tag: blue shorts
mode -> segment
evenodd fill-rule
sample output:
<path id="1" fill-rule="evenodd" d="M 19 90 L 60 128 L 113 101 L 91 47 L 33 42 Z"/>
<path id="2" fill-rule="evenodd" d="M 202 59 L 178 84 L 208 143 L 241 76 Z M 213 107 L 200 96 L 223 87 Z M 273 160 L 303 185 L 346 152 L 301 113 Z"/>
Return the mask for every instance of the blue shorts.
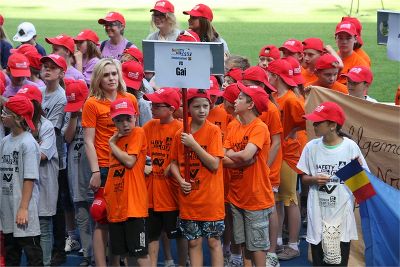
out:
<path id="1" fill-rule="evenodd" d="M 223 234 L 225 227 L 223 220 L 215 221 L 199 221 L 187 220 L 179 219 L 179 226 L 184 236 L 188 241 L 197 239 L 201 237 L 210 238 L 220 238 Z"/>

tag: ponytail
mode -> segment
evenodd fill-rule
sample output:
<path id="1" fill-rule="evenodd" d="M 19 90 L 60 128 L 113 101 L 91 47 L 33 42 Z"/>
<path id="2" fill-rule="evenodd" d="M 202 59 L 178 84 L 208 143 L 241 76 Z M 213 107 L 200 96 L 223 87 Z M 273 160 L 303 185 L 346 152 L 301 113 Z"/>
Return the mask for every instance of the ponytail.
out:
<path id="1" fill-rule="evenodd" d="M 352 137 L 346 133 L 342 131 L 342 125 L 337 124 L 336 129 L 336 130 L 338 136 L 343 138 L 344 137 L 348 137 L 346 138 L 352 139 Z"/>

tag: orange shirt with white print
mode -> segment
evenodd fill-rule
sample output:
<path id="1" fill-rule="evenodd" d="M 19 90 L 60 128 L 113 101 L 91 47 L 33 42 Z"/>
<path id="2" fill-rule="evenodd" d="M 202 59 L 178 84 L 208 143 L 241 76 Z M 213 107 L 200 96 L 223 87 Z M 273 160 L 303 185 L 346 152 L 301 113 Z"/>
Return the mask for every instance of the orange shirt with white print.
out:
<path id="1" fill-rule="evenodd" d="M 339 75 L 343 74 L 347 74 L 350 70 L 352 68 L 355 66 L 362 66 L 369 67 L 369 64 L 359 55 L 355 52 L 353 51 L 351 55 L 345 58 L 341 57 L 343 62 L 344 67 L 343 67 L 342 71 L 338 74 L 338 78 L 337 81 L 345 85 L 347 84 L 347 80 L 346 77 L 342 77 Z M 340 55 L 340 52 L 337 53 Z"/>
<path id="2" fill-rule="evenodd" d="M 86 101 L 83 107 L 82 118 L 82 124 L 83 128 L 95 128 L 95 135 L 94 144 L 96 151 L 98 162 L 99 167 L 109 167 L 109 157 L 110 153 L 109 144 L 109 139 L 114 133 L 117 130 L 110 116 L 110 111 L 111 101 L 107 99 L 103 100 L 98 99 L 91 95 Z M 117 99 L 122 98 L 127 98 L 131 100 L 138 114 L 139 111 L 136 97 L 129 93 L 123 93 L 118 92 Z"/>
<path id="3" fill-rule="evenodd" d="M 137 158 L 133 168 L 126 168 L 111 152 L 110 157 L 110 163 L 108 175 L 104 191 L 104 196 L 107 206 L 107 219 L 111 222 L 120 222 L 125 221 L 129 218 L 142 218 L 148 216 L 148 198 L 144 174 L 144 169 L 146 158 L 147 143 L 144 131 L 141 127 L 135 127 L 129 135 L 121 137 L 116 143 L 119 148 L 130 155 L 135 155 Z"/>
<path id="4" fill-rule="evenodd" d="M 371 67 L 371 61 L 369 55 L 361 48 L 357 48 L 359 49 L 355 49 L 354 52 L 355 52 L 363 59 L 364 59 L 365 62 L 368 63 L 369 67 Z"/>
<path id="5" fill-rule="evenodd" d="M 295 138 L 289 138 L 288 136 L 294 128 L 298 128 L 305 129 L 305 119 L 301 116 L 305 115 L 304 104 L 304 97 L 298 97 L 292 90 L 288 90 L 285 94 L 278 98 L 277 93 L 273 95 L 278 104 L 278 108 L 281 114 L 281 120 L 283 127 L 283 133 L 281 141 L 282 146 L 283 158 L 288 164 L 292 169 L 299 173 L 301 173 L 296 167 L 298 161 L 300 157 L 302 150 L 307 142 L 307 138 L 306 131 L 304 130 L 297 131 Z"/>
<path id="6" fill-rule="evenodd" d="M 348 94 L 348 88 L 344 84 L 340 83 L 337 81 L 335 81 L 333 85 L 329 88 L 327 88 L 335 91 L 340 92 L 344 94 Z M 320 86 L 317 81 L 316 81 L 309 83 L 305 84 L 305 86 L 303 87 L 312 86 Z"/>
<path id="7" fill-rule="evenodd" d="M 146 123 L 143 127 L 147 140 L 148 154 L 151 158 L 152 162 L 152 171 L 146 179 L 147 188 L 149 196 L 149 208 L 153 208 L 156 211 L 171 211 L 178 210 L 178 193 L 179 185 L 175 178 L 168 176 L 164 176 L 164 172 L 170 163 L 171 162 L 170 153 L 173 139 L 176 133 L 182 126 L 182 122 L 175 119 L 169 123 L 161 124 L 159 119 L 152 119 Z"/>
<path id="8" fill-rule="evenodd" d="M 190 178 L 192 181 L 192 189 L 190 193 L 186 195 L 179 189 L 179 204 L 180 218 L 185 220 L 208 221 L 212 221 L 223 220 L 225 216 L 224 201 L 224 193 L 222 159 L 224 156 L 222 144 L 222 135 L 219 127 L 206 120 L 204 124 L 193 136 L 196 141 L 206 152 L 215 157 L 220 158 L 220 163 L 217 171 L 213 172 L 206 168 L 202 163 L 195 152 L 190 150 L 190 160 L 189 164 L 190 168 Z M 183 128 L 176 133 L 171 150 L 171 159 L 177 162 L 180 170 L 181 176 L 184 177 L 185 170 L 184 153 L 184 146 L 181 142 L 181 135 Z"/>
<path id="9" fill-rule="evenodd" d="M 313 73 L 309 71 L 309 70 L 302 67 L 301 70 L 301 74 L 302 76 L 305 80 L 305 84 L 312 82 L 316 80 L 317 80 L 317 76 Z"/>
<path id="10" fill-rule="evenodd" d="M 207 118 L 208 121 L 218 126 L 221 129 L 223 140 L 226 133 L 226 130 L 228 122 L 229 119 L 228 114 L 224 108 L 223 105 L 218 105 L 211 109 L 210 108 L 209 114 Z"/>
<path id="11" fill-rule="evenodd" d="M 277 134 L 281 135 L 283 131 L 283 128 L 281 123 L 280 114 L 279 110 L 274 103 L 270 102 L 268 104 L 268 111 L 263 113 L 258 117 L 268 126 L 269 132 L 271 137 Z M 270 180 L 272 186 L 279 186 L 280 182 L 280 171 L 282 163 L 282 146 L 280 146 L 277 154 L 275 159 L 270 167 L 270 172 L 269 176 Z"/>
<path id="12" fill-rule="evenodd" d="M 252 122 L 246 125 L 238 124 L 233 124 L 224 142 L 224 148 L 231 149 L 236 152 L 244 150 L 247 144 L 252 143 L 259 149 L 255 155 L 255 162 L 247 167 L 238 169 L 230 169 L 230 185 L 228 197 L 229 202 L 242 209 L 249 210 L 261 210 L 274 206 L 274 197 L 271 184 L 269 178 L 269 169 L 267 163 L 270 147 L 270 136 L 268 128 L 259 118 L 255 118 Z"/>

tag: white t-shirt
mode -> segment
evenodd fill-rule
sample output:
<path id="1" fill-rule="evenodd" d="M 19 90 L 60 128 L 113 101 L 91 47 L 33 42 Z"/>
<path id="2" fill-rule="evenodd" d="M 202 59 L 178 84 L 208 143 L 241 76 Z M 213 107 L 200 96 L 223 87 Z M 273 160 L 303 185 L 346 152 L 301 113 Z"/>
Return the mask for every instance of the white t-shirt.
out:
<path id="1" fill-rule="evenodd" d="M 356 226 L 353 209 L 354 209 L 354 202 L 352 192 L 335 175 L 336 172 L 347 164 L 353 159 L 360 157 L 364 168 L 368 169 L 366 162 L 359 148 L 355 142 L 345 137 L 344 136 L 343 142 L 334 148 L 328 148 L 324 145 L 321 137 L 310 141 L 306 145 L 297 164 L 297 168 L 308 175 L 315 176 L 318 174 L 323 174 L 331 177 L 331 179 L 325 186 L 311 185 L 308 196 L 307 205 L 308 218 L 307 227 L 307 242 L 317 245 L 321 242 L 322 234 L 322 223 L 324 221 L 330 224 L 342 224 L 341 231 L 341 242 L 347 242 L 358 239 Z"/>
<path id="2" fill-rule="evenodd" d="M 40 235 L 40 228 L 38 212 L 39 192 L 39 171 L 40 157 L 39 146 L 33 137 L 30 132 L 24 132 L 17 136 L 8 135 L 1 140 L 0 145 L 0 171 L 1 175 L 0 184 L 1 188 L 0 193 L 0 219 L 2 231 L 6 234 L 13 233 L 13 237 L 23 237 Z M 30 179 L 34 180 L 34 184 L 31 198 L 28 207 L 28 223 L 26 227 L 18 227 L 16 223 L 16 216 L 21 202 L 23 185 L 24 179 Z"/>

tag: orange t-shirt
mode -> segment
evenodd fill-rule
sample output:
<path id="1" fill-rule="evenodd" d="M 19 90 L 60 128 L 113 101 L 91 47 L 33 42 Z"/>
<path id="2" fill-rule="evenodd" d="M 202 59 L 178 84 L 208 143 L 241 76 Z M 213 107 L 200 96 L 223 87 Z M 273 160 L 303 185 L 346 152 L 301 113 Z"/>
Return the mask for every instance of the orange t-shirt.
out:
<path id="1" fill-rule="evenodd" d="M 212 172 L 202 164 L 196 153 L 190 150 L 190 179 L 193 180 L 192 185 L 192 189 L 190 193 L 186 195 L 179 189 L 179 202 L 180 218 L 185 220 L 212 221 L 223 220 L 225 216 L 224 203 L 224 193 L 222 159 L 224 156 L 222 145 L 222 136 L 219 127 L 206 120 L 204 124 L 193 136 L 197 143 L 204 148 L 206 152 L 215 157 L 221 158 L 219 167 L 217 171 Z M 171 159 L 176 161 L 180 169 L 181 176 L 184 177 L 185 170 L 184 157 L 184 146 L 181 142 L 181 135 L 183 128 L 176 133 L 171 150 Z"/>
<path id="2" fill-rule="evenodd" d="M 152 119 L 146 123 L 143 127 L 147 140 L 148 154 L 151 158 L 152 162 L 152 171 L 146 179 L 147 188 L 149 196 L 149 208 L 153 208 L 156 211 L 171 211 L 178 210 L 178 193 L 179 185 L 174 177 L 164 176 L 164 170 L 167 168 L 171 161 L 170 156 L 170 151 L 173 139 L 176 133 L 182 126 L 182 122 L 175 119 L 171 123 L 161 124 L 159 119 Z"/>
<path id="3" fill-rule="evenodd" d="M 302 115 L 305 115 L 304 104 L 304 99 L 301 97 L 297 97 L 293 91 L 289 90 L 282 96 L 278 97 L 276 92 L 274 93 L 274 97 L 278 103 L 278 107 L 281 112 L 281 120 L 283 127 L 283 133 L 281 141 L 282 146 L 283 158 L 293 170 L 300 173 L 296 166 L 301 154 L 302 150 L 307 142 L 306 130 L 297 131 L 296 137 L 293 139 L 287 137 L 294 128 L 300 127 L 301 129 L 305 129 L 305 120 Z"/>
<path id="4" fill-rule="evenodd" d="M 317 80 L 317 76 L 313 73 L 309 71 L 309 70 L 302 67 L 301 68 L 301 74 L 304 79 L 305 79 L 305 83 L 303 84 L 306 84 L 314 81 Z M 304 87 L 306 87 L 305 85 Z"/>
<path id="5" fill-rule="evenodd" d="M 369 55 L 361 48 L 357 48 L 359 49 L 355 49 L 354 52 L 355 52 L 363 59 L 364 59 L 365 62 L 368 63 L 369 67 L 371 66 L 371 61 Z"/>
<path id="6" fill-rule="evenodd" d="M 395 99 L 394 103 L 395 101 L 395 105 L 400 105 L 400 86 L 399 86 L 396 93 Z"/>
<path id="7" fill-rule="evenodd" d="M 134 165 L 131 169 L 127 168 L 110 152 L 110 165 L 107 179 L 104 191 L 104 195 L 107 205 L 107 217 L 109 222 L 118 222 L 125 221 L 129 218 L 142 218 L 148 216 L 148 198 L 144 174 L 144 169 L 146 158 L 147 143 L 143 128 L 135 127 L 129 135 L 121 137 L 117 142 L 118 147 L 130 155 L 135 155 L 137 159 Z"/>
<path id="8" fill-rule="evenodd" d="M 226 130 L 229 118 L 227 113 L 222 105 L 218 105 L 211 109 L 207 118 L 207 120 L 216 125 L 221 129 L 223 139 L 226 132 Z"/>
<path id="9" fill-rule="evenodd" d="M 268 111 L 263 113 L 258 117 L 268 126 L 269 132 L 271 137 L 277 134 L 281 135 L 283 131 L 280 116 L 280 112 L 276 105 L 269 101 L 268 106 Z M 275 159 L 270 167 L 270 172 L 269 176 L 270 180 L 272 186 L 279 186 L 280 182 L 280 171 L 282 163 L 282 147 L 281 145 Z"/>
<path id="10" fill-rule="evenodd" d="M 268 158 L 270 146 L 270 137 L 268 127 L 258 117 L 250 123 L 246 125 L 236 124 L 232 125 L 224 143 L 225 149 L 231 149 L 237 152 L 244 150 L 247 144 L 251 143 L 258 147 L 258 151 L 255 156 L 255 162 L 247 167 L 238 169 L 230 169 L 230 184 L 228 198 L 229 202 L 242 209 L 249 210 L 261 210 L 274 206 L 274 197 L 271 184 L 269 178 L 269 168 L 266 163 Z"/>
<path id="11" fill-rule="evenodd" d="M 341 56 L 343 63 L 344 66 L 342 70 L 338 75 L 338 77 L 337 81 L 345 85 L 347 84 L 347 80 L 346 77 L 340 76 L 342 74 L 347 74 L 350 70 L 352 68 L 355 66 L 362 66 L 369 67 L 369 64 L 360 56 L 355 52 L 354 52 L 349 56 L 344 58 L 342 57 Z M 340 52 L 337 53 L 340 55 Z"/>
<path id="12" fill-rule="evenodd" d="M 348 94 L 348 90 L 347 86 L 343 84 L 338 82 L 339 81 L 335 81 L 333 85 L 329 88 L 327 88 L 335 91 L 340 92 L 344 94 Z M 310 86 L 320 86 L 317 81 L 316 81 L 309 83 L 305 84 L 305 87 Z"/>
<path id="13" fill-rule="evenodd" d="M 110 116 L 110 109 L 111 101 L 107 99 L 103 100 L 100 100 L 92 96 L 86 100 L 86 101 L 83 107 L 82 118 L 82 126 L 85 128 L 95 128 L 95 137 L 94 144 L 96 152 L 98 159 L 98 165 L 101 167 L 109 167 L 109 157 L 110 153 L 108 140 L 117 130 Z M 128 93 L 123 94 L 118 91 L 117 99 L 122 98 L 127 98 L 131 100 L 137 112 L 139 110 L 136 98 L 132 94 Z"/>

